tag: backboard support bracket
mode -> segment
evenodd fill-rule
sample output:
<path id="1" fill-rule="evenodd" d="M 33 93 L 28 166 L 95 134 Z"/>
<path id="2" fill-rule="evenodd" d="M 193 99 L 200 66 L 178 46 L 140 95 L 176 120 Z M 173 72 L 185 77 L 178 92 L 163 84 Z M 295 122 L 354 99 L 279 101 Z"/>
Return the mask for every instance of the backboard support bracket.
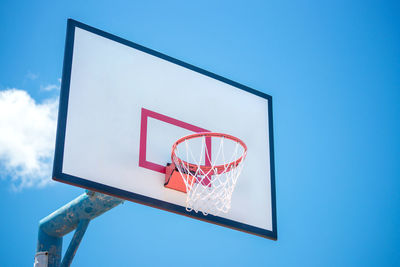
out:
<path id="1" fill-rule="evenodd" d="M 165 181 L 164 186 L 167 188 L 179 191 L 185 193 L 186 193 L 186 187 L 180 174 L 173 163 L 168 163 L 166 167 L 165 177 Z"/>
<path id="2" fill-rule="evenodd" d="M 35 260 L 35 266 L 44 266 L 51 267 L 70 266 L 75 254 L 87 228 L 90 221 L 111 209 L 121 204 L 124 200 L 92 191 L 86 191 L 86 192 L 49 215 L 41 220 L 39 224 L 38 242 L 37 244 L 36 255 L 47 253 L 44 260 L 47 260 L 47 264 Z M 63 236 L 76 229 L 73 237 L 63 259 L 61 260 L 62 246 Z"/>

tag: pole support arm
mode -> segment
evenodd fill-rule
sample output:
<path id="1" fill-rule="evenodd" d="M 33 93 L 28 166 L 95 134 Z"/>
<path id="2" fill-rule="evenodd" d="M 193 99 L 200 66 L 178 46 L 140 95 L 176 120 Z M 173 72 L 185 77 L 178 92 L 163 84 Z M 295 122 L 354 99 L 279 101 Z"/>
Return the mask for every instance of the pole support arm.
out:
<path id="1" fill-rule="evenodd" d="M 90 221 L 123 202 L 124 200 L 92 191 L 86 191 L 86 192 L 41 220 L 39 224 L 38 242 L 36 251 L 38 255 L 43 252 L 47 252 L 48 260 L 47 265 L 43 265 L 35 259 L 35 266 L 57 267 L 70 265 L 75 254 L 86 230 Z M 62 237 L 75 229 L 77 229 L 68 248 L 61 265 Z"/>

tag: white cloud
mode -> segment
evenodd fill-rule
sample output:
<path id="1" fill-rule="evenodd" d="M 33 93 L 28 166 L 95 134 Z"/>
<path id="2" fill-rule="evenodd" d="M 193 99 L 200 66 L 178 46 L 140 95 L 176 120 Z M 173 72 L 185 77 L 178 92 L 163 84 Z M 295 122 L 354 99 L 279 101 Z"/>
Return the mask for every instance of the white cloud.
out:
<path id="1" fill-rule="evenodd" d="M 46 86 L 41 88 L 42 90 L 46 91 L 59 90 L 60 88 L 60 86 L 58 86 L 60 85 L 50 84 Z"/>
<path id="2" fill-rule="evenodd" d="M 40 76 L 29 71 L 26 76 L 26 77 L 31 80 L 35 80 Z"/>
<path id="3" fill-rule="evenodd" d="M 8 89 L 0 92 L 0 177 L 11 177 L 12 187 L 17 190 L 22 188 L 35 186 L 40 187 L 47 185 L 51 182 L 51 169 L 55 143 L 56 123 L 58 101 L 54 99 L 49 99 L 41 103 L 36 103 L 26 91 L 15 89 Z"/>
<path id="4" fill-rule="evenodd" d="M 59 84 L 58 85 L 56 84 L 49 84 L 46 86 L 41 86 L 41 90 L 48 91 L 56 90 L 60 90 L 61 78 L 58 79 Z"/>

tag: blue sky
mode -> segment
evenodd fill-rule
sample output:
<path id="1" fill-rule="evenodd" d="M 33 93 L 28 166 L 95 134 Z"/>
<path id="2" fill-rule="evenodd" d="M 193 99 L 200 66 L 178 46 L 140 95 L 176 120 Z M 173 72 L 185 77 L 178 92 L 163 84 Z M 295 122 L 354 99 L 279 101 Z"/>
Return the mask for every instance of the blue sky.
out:
<path id="1" fill-rule="evenodd" d="M 37 240 L 37 228 L 39 220 L 82 193 L 82 189 L 48 181 L 54 143 L 55 109 L 59 92 L 67 18 L 72 18 L 156 50 L 264 92 L 273 96 L 276 169 L 278 241 L 273 241 L 132 203 L 127 202 L 92 221 L 73 262 L 73 266 L 155 266 L 159 265 L 232 266 L 400 266 L 399 244 L 400 240 L 400 125 L 400 42 L 399 3 L 394 1 L 240 1 L 115 1 L 111 2 L 91 1 L 4 1 L 0 1 L 0 184 L 0 212 L 3 216 L 0 237 L 2 266 L 26 266 L 32 264 Z M 209 247 L 207 255 L 197 255 L 196 247 Z"/>

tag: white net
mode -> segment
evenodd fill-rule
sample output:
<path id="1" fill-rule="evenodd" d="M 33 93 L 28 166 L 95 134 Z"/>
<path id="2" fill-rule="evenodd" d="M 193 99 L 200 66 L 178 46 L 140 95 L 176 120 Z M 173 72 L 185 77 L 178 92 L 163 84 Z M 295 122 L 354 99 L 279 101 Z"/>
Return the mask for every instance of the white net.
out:
<path id="1" fill-rule="evenodd" d="M 175 165 L 182 177 L 186 187 L 187 196 L 186 201 L 186 210 L 189 211 L 201 212 L 205 215 L 210 214 L 217 215 L 222 212 L 227 213 L 231 207 L 231 200 L 237 180 L 242 170 L 247 151 L 246 145 L 240 140 L 234 137 L 227 135 L 211 133 L 203 133 L 191 135 L 181 139 L 173 146 L 172 159 Z"/>

